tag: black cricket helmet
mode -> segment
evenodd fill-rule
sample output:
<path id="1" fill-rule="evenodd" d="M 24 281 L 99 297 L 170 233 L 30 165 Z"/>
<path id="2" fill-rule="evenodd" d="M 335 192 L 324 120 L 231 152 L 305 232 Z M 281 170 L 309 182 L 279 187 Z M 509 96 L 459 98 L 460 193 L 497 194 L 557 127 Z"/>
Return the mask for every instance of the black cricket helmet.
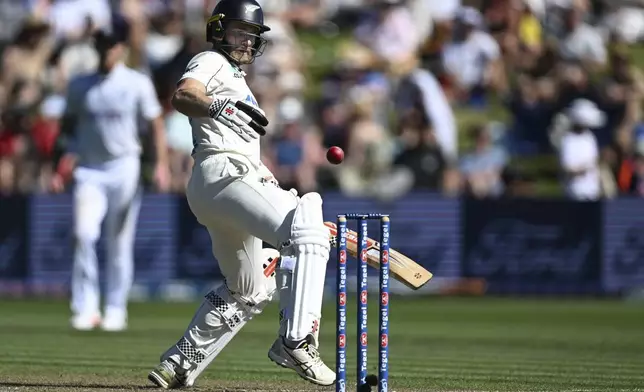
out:
<path id="1" fill-rule="evenodd" d="M 238 62 L 230 56 L 230 52 L 238 47 L 240 42 L 247 40 L 253 41 L 252 52 L 252 57 L 249 63 L 253 62 L 255 58 L 262 55 L 267 42 L 265 38 L 260 35 L 270 30 L 269 26 L 264 25 L 264 14 L 262 9 L 256 0 L 220 0 L 214 9 L 211 16 L 208 20 L 206 29 L 207 41 L 213 44 L 214 48 L 221 51 L 235 62 Z M 229 24 L 234 21 L 240 22 L 257 28 L 257 34 L 239 30 L 235 32 L 236 42 L 230 42 L 228 41 L 226 32 L 230 30 Z"/>

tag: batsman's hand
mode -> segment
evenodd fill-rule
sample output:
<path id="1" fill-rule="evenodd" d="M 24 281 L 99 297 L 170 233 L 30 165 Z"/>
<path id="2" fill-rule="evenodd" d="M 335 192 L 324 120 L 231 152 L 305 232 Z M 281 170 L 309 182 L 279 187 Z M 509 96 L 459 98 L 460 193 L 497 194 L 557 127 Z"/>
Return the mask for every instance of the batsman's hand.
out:
<path id="1" fill-rule="evenodd" d="M 209 111 L 210 117 L 233 130 L 243 139 L 248 142 L 266 134 L 265 128 L 269 123 L 266 117 L 257 109 L 241 101 L 234 102 L 230 99 L 215 99 L 210 106 Z"/>

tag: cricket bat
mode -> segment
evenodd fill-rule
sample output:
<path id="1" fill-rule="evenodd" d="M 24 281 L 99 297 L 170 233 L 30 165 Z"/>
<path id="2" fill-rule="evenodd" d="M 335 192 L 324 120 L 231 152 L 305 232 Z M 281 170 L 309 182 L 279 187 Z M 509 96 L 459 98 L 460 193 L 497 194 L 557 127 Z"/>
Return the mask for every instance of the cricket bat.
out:
<path id="1" fill-rule="evenodd" d="M 389 252 L 390 274 L 397 280 L 413 290 L 417 290 L 424 285 L 431 279 L 433 275 L 419 264 L 394 249 L 390 248 Z M 379 269 L 380 264 L 380 243 L 370 238 L 367 238 L 367 262 L 371 267 Z M 358 237 L 357 232 L 347 229 L 346 241 L 347 243 L 347 252 L 353 257 L 358 257 Z M 333 247 L 337 247 L 337 225 L 332 222 L 324 222 L 329 229 L 330 241 Z"/>

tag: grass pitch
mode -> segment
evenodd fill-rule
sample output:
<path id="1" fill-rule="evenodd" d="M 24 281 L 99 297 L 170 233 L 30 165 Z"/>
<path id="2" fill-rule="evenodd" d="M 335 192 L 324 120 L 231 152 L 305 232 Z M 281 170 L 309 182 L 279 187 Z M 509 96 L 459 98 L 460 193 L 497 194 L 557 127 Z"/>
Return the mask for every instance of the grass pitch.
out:
<path id="1" fill-rule="evenodd" d="M 644 391 L 644 305 L 592 300 L 539 300 L 478 298 L 474 299 L 440 298 L 407 299 L 393 297 L 390 318 L 390 391 Z M 68 328 L 68 303 L 27 301 L 0 301 L 0 392 L 17 391 L 103 391 L 151 390 L 146 373 L 157 363 L 160 353 L 179 338 L 197 305 L 187 304 L 135 303 L 130 306 L 130 328 L 126 333 L 76 332 Z M 203 391 L 307 391 L 316 389 L 288 370 L 279 368 L 268 360 L 267 351 L 275 336 L 277 323 L 276 307 L 269 307 L 266 312 L 249 324 L 212 364 L 193 389 Z M 330 303 L 324 310 L 321 353 L 332 368 L 335 362 L 334 339 L 334 307 Z M 372 299 L 370 309 L 370 351 L 369 364 L 372 373 L 376 373 L 377 357 L 377 302 Z M 349 369 L 355 369 L 355 335 L 349 334 Z M 349 330 L 355 332 L 355 306 L 351 306 Z M 356 377 L 352 371 L 348 379 L 350 386 Z M 333 387 L 317 389 L 331 391 Z"/>

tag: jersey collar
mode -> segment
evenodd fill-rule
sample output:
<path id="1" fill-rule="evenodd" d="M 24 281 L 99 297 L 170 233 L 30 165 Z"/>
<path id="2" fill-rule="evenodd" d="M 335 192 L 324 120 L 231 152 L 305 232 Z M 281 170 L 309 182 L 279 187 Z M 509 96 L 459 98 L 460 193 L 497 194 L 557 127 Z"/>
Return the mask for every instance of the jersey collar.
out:
<path id="1" fill-rule="evenodd" d="M 219 54 L 223 56 L 228 61 L 231 66 L 233 70 L 233 72 L 238 72 L 242 74 L 242 76 L 246 76 L 247 74 L 229 55 L 222 50 L 216 49 L 215 47 L 214 51 Z"/>

